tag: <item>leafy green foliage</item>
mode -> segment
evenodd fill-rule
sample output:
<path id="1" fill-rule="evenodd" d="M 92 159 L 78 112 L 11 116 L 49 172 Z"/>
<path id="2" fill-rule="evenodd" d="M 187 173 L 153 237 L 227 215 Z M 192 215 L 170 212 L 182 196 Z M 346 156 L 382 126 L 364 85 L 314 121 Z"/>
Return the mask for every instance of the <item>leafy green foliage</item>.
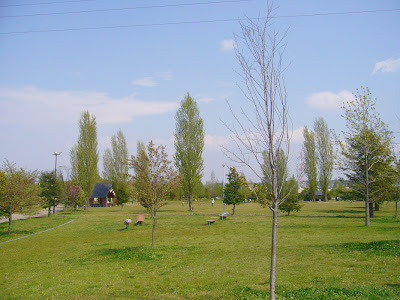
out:
<path id="1" fill-rule="evenodd" d="M 300 196 L 298 192 L 299 187 L 297 182 L 293 175 L 286 184 L 285 187 L 285 192 L 289 194 L 289 195 L 285 201 L 280 205 L 279 210 L 283 212 L 287 212 L 288 217 L 292 211 L 296 211 L 296 212 L 300 211 L 300 210 L 303 205 L 300 204 Z"/>
<path id="2" fill-rule="evenodd" d="M 131 199 L 132 193 L 129 183 L 128 164 L 128 152 L 127 143 L 124 135 L 122 131 L 118 130 L 117 134 L 111 137 L 111 149 L 107 148 L 105 151 L 103 158 L 103 167 L 104 165 L 103 177 L 108 181 L 112 183 L 114 191 L 116 192 L 116 203 L 119 205 L 123 204 L 127 202 Z"/>
<path id="3" fill-rule="evenodd" d="M 329 186 L 332 176 L 334 160 L 333 147 L 328 126 L 323 118 L 319 118 L 315 120 L 314 125 L 315 136 L 316 142 L 318 171 L 319 175 L 319 181 L 324 198 L 326 202 L 328 199 L 328 190 Z"/>
<path id="4" fill-rule="evenodd" d="M 49 208 L 57 205 L 60 201 L 64 193 L 64 187 L 62 181 L 55 177 L 54 171 L 48 172 L 50 171 L 42 171 L 39 179 L 41 190 L 40 196 L 44 198 L 45 202 L 44 208 Z"/>
<path id="5" fill-rule="evenodd" d="M 288 172 L 287 169 L 287 157 L 283 149 L 279 149 L 275 154 L 276 165 L 274 168 L 276 172 L 273 172 L 272 168 L 269 162 L 270 160 L 271 153 L 267 151 L 263 151 L 263 157 L 264 161 L 263 166 L 263 172 L 264 176 L 262 184 L 264 187 L 258 190 L 262 193 L 260 194 L 265 194 L 265 197 L 262 197 L 264 201 L 267 201 L 262 205 L 271 207 L 272 204 L 271 199 L 273 199 L 275 193 L 279 200 L 280 203 L 284 197 L 285 198 L 287 194 L 285 194 L 284 187 L 287 177 Z M 277 181 L 275 185 L 277 190 L 274 192 L 273 183 L 275 176 Z M 273 173 L 276 173 L 274 176 Z"/>
<path id="6" fill-rule="evenodd" d="M 355 95 L 355 99 L 344 106 L 344 117 L 346 122 L 347 132 L 343 133 L 344 137 L 344 143 L 337 136 L 337 143 L 340 147 L 341 151 L 340 167 L 348 179 L 350 187 L 354 196 L 365 200 L 365 225 L 370 225 L 370 211 L 369 206 L 370 202 L 375 202 L 380 203 L 386 192 L 392 190 L 396 178 L 396 174 L 394 166 L 394 160 L 391 149 L 391 143 L 393 139 L 393 135 L 384 122 L 380 119 L 378 114 L 375 109 L 376 101 L 372 99 L 371 93 L 368 88 L 363 88 Z"/>
<path id="7" fill-rule="evenodd" d="M 224 194 L 224 203 L 233 205 L 233 215 L 235 214 L 235 210 L 236 206 L 243 202 L 245 199 L 245 194 L 243 190 L 243 186 L 245 185 L 246 181 L 245 177 L 240 175 L 237 171 L 235 167 L 231 167 L 230 170 L 229 174 L 227 175 L 228 179 L 228 183 L 225 185 Z"/>
<path id="8" fill-rule="evenodd" d="M 3 179 L 3 188 L 0 192 L 0 211 L 2 215 L 6 215 L 9 219 L 8 234 L 11 234 L 12 215 L 15 213 L 30 213 L 39 210 L 42 205 L 42 199 L 40 196 L 40 186 L 34 183 L 37 176 L 37 172 L 24 169 L 17 169 L 14 164 L 6 160 L 2 167 L 2 171 L 5 175 L 5 180 Z"/>
<path id="9" fill-rule="evenodd" d="M 84 192 L 81 188 L 79 184 L 68 182 L 66 185 L 66 198 L 65 205 L 67 206 L 76 207 L 83 206 L 86 202 L 86 197 Z"/>
<path id="10" fill-rule="evenodd" d="M 204 161 L 202 157 L 202 154 L 204 150 L 204 136 L 205 136 L 203 120 L 200 116 L 199 110 L 196 102 L 188 93 L 181 102 L 181 105 L 175 116 L 176 122 L 176 129 L 174 134 L 175 140 L 174 144 L 175 148 L 174 163 L 179 173 L 183 192 L 189 201 L 189 210 L 193 210 L 192 201 L 193 195 L 201 185 L 201 180 L 204 167 Z"/>
<path id="11" fill-rule="evenodd" d="M 136 189 L 136 194 L 141 205 L 148 209 L 153 218 L 153 230 L 152 247 L 154 247 L 155 239 L 156 216 L 158 209 L 165 205 L 170 192 L 178 185 L 179 178 L 175 170 L 172 168 L 171 163 L 168 159 L 168 155 L 165 151 L 165 146 L 160 145 L 156 148 L 152 141 L 148 145 L 146 149 L 142 143 L 138 142 L 138 153 L 136 157 L 132 156 L 130 164 L 135 173 L 134 177 Z"/>
<path id="12" fill-rule="evenodd" d="M 303 133 L 304 139 L 304 143 L 303 148 L 305 163 L 305 173 L 308 180 L 308 186 L 311 199 L 315 200 L 315 194 L 317 191 L 317 156 L 316 149 L 315 134 L 306 127 L 305 126 Z"/>
<path id="13" fill-rule="evenodd" d="M 78 182 L 85 193 L 87 198 L 89 198 L 93 190 L 95 184 L 99 177 L 98 166 L 97 133 L 96 116 L 91 116 L 88 111 L 84 111 L 81 115 L 81 118 L 79 122 L 79 135 L 77 144 L 71 149 L 70 156 L 71 164 L 72 168 L 71 173 L 72 180 Z"/>

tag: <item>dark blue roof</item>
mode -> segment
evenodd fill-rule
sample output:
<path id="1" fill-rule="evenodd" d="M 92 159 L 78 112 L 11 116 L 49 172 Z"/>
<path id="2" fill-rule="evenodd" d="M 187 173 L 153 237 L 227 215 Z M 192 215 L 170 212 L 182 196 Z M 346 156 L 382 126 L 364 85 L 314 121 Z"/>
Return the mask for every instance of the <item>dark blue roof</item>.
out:
<path id="1" fill-rule="evenodd" d="M 92 193 L 91 198 L 105 198 L 110 190 L 112 186 L 112 183 L 96 183 Z"/>

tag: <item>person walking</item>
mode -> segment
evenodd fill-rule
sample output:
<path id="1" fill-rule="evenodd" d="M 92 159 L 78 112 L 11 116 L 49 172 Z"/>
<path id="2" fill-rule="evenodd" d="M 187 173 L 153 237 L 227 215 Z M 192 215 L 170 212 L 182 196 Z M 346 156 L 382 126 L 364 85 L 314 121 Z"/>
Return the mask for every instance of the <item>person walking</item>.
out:
<path id="1" fill-rule="evenodd" d="M 214 206 L 214 198 L 212 198 L 212 206 Z"/>

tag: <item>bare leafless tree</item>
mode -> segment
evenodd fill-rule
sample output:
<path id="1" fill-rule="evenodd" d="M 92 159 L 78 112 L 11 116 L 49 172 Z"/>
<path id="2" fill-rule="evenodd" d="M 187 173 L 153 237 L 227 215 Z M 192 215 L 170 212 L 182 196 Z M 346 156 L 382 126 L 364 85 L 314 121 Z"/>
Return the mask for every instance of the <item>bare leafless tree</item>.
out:
<path id="1" fill-rule="evenodd" d="M 231 111 L 235 121 L 233 125 L 225 124 L 230 131 L 236 147 L 232 148 L 224 148 L 226 155 L 235 162 L 247 166 L 260 180 L 262 189 L 258 191 L 258 197 L 264 194 L 265 200 L 264 204 L 269 207 L 273 215 L 270 278 L 270 299 L 275 299 L 275 287 L 276 275 L 278 207 L 286 200 L 290 192 L 285 194 L 283 188 L 285 181 L 279 179 L 284 175 L 278 173 L 285 168 L 280 168 L 279 154 L 283 152 L 288 160 L 290 136 L 287 100 L 287 95 L 283 76 L 285 69 L 283 61 L 283 56 L 286 44 L 286 32 L 278 31 L 273 21 L 275 12 L 273 5 L 268 5 L 266 18 L 250 19 L 240 23 L 241 31 L 236 37 L 236 55 L 240 65 L 240 74 L 242 81 L 240 87 L 247 101 L 242 106 L 240 113 L 235 113 L 234 109 L 230 106 Z"/>

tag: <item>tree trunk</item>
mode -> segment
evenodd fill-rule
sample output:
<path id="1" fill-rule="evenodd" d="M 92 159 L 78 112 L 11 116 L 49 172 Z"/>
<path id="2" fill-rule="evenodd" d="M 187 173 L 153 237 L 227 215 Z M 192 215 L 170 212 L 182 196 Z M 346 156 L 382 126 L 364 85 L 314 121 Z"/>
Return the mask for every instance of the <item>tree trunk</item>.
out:
<path id="1" fill-rule="evenodd" d="M 374 217 L 374 204 L 373 202 L 369 202 L 369 217 L 372 218 Z"/>
<path id="2" fill-rule="evenodd" d="M 290 216 L 290 209 L 287 214 L 287 216 Z"/>
<path id="3" fill-rule="evenodd" d="M 366 157 L 366 168 L 365 173 L 366 177 L 365 186 L 365 223 L 366 226 L 370 226 L 370 221 L 369 202 L 369 185 L 368 187 L 369 181 L 369 175 L 367 167 L 368 165 L 368 160 Z"/>
<path id="4" fill-rule="evenodd" d="M 272 230 L 272 235 L 271 252 L 271 256 L 270 277 L 270 300 L 275 300 L 275 294 L 276 274 L 276 262 L 277 252 L 276 254 L 277 246 L 277 232 L 278 212 L 278 208 L 276 204 L 275 204 L 273 209 Z"/>
<path id="5" fill-rule="evenodd" d="M 192 211 L 193 211 L 193 197 L 192 193 L 189 193 L 189 210 Z"/>
<path id="6" fill-rule="evenodd" d="M 55 214 L 55 210 L 56 206 L 55 204 L 53 207 L 53 216 Z"/>
<path id="7" fill-rule="evenodd" d="M 235 204 L 233 204 L 233 211 L 232 215 L 236 214 L 235 213 Z"/>
<path id="8" fill-rule="evenodd" d="M 52 216 L 51 215 L 51 208 L 49 205 L 48 210 L 48 217 Z"/>
<path id="9" fill-rule="evenodd" d="M 380 205 L 377 203 L 375 203 L 375 208 L 374 209 L 375 211 L 379 211 L 380 209 Z"/>
<path id="10" fill-rule="evenodd" d="M 8 231 L 8 235 L 12 234 L 11 233 L 12 218 L 12 214 L 10 211 L 9 216 L 9 220 Z"/>
<path id="11" fill-rule="evenodd" d="M 395 209 L 395 217 L 399 216 L 398 215 L 398 201 L 396 198 Z"/>
<path id="12" fill-rule="evenodd" d="M 156 215 L 157 211 L 158 210 L 154 209 L 153 220 L 152 236 L 152 243 L 151 247 L 154 248 L 155 246 L 155 236 L 156 220 Z"/>

